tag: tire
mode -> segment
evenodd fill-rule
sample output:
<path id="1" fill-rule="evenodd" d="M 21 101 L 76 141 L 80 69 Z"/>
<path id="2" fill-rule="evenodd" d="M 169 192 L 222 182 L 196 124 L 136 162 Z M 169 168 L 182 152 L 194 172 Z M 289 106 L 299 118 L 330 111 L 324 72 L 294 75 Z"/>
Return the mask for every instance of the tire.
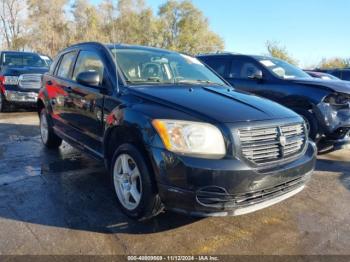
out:
<path id="1" fill-rule="evenodd" d="M 306 123 L 309 135 L 309 138 L 313 140 L 313 141 L 317 143 L 320 137 L 319 132 L 319 128 L 318 123 L 314 115 L 310 112 L 306 110 L 302 109 L 296 109 L 298 110 L 294 110 L 300 115 L 301 115 Z"/>
<path id="2" fill-rule="evenodd" d="M 160 198 L 157 192 L 155 182 L 151 175 L 150 169 L 145 159 L 138 148 L 130 144 L 123 144 L 116 149 L 111 164 L 110 173 L 113 187 L 117 197 L 117 201 L 122 211 L 128 216 L 134 219 L 143 220 L 149 219 L 159 214 L 162 210 L 162 206 Z"/>
<path id="3" fill-rule="evenodd" d="M 4 95 L 0 92 L 0 112 L 6 112 L 8 109 L 8 105 L 6 100 L 5 99 Z"/>
<path id="4" fill-rule="evenodd" d="M 48 116 L 45 108 L 43 108 L 40 113 L 40 129 L 41 139 L 43 143 L 46 147 L 51 149 L 55 149 L 59 148 L 62 143 L 62 139 L 55 134 L 51 124 L 48 118 Z"/>

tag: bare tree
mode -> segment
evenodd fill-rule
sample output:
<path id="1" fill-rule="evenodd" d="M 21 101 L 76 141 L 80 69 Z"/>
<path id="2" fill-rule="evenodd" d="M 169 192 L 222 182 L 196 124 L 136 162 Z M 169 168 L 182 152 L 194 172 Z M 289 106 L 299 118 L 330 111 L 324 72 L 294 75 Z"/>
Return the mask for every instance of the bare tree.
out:
<path id="1" fill-rule="evenodd" d="M 24 25 L 24 12 L 26 5 L 25 0 L 1 0 L 1 11 L 0 9 L 1 29 L 6 45 L 6 49 L 13 49 L 17 50 L 24 47 L 23 34 L 25 30 Z"/>

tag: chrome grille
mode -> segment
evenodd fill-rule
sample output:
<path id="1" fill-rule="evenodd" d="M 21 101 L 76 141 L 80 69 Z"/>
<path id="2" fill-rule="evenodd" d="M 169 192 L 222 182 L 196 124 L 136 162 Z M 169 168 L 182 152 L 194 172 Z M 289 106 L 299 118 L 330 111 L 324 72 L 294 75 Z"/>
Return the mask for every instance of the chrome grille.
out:
<path id="1" fill-rule="evenodd" d="M 40 89 L 41 85 L 41 79 L 42 75 L 40 74 L 24 74 L 19 77 L 19 86 L 24 89 Z"/>
<path id="2" fill-rule="evenodd" d="M 266 164 L 268 163 L 282 160 L 286 158 L 292 157 L 301 153 L 307 140 L 305 132 L 305 128 L 303 123 L 299 123 L 295 124 L 269 127 L 262 127 L 247 129 L 240 129 L 238 130 L 241 146 L 241 152 L 243 157 L 256 164 Z"/>

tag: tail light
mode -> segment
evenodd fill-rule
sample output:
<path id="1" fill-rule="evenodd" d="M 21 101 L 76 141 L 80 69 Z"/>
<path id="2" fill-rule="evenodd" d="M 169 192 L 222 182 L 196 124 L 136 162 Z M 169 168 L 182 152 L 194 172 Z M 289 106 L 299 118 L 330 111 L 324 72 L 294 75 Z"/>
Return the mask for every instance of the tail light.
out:
<path id="1" fill-rule="evenodd" d="M 0 75 L 0 93 L 4 93 L 3 94 L 5 93 L 5 89 L 4 84 L 5 77 Z"/>

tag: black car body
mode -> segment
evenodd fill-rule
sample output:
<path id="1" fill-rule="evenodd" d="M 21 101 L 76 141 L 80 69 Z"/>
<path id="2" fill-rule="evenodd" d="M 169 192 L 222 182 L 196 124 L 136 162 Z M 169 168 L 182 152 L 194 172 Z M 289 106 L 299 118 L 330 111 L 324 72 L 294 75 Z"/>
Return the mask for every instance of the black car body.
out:
<path id="1" fill-rule="evenodd" d="M 350 142 L 350 83 L 345 81 L 329 81 L 313 78 L 298 68 L 278 59 L 264 56 L 255 56 L 227 53 L 217 54 L 201 55 L 197 57 L 211 67 L 237 89 L 249 92 L 275 101 L 289 108 L 303 116 L 308 124 L 310 136 L 314 141 L 319 142 L 320 147 L 325 144 L 334 146 L 334 149 L 347 148 Z"/>
<path id="2" fill-rule="evenodd" d="M 335 68 L 333 69 L 315 69 L 314 71 L 326 73 L 330 74 L 342 80 L 346 81 L 350 81 L 350 68 Z"/>
<path id="3" fill-rule="evenodd" d="M 303 71 L 305 72 L 311 76 L 311 77 L 325 80 L 334 80 L 338 81 L 342 79 L 338 78 L 335 76 L 327 73 L 314 71 L 306 70 Z"/>
<path id="4" fill-rule="evenodd" d="M 162 207 L 199 216 L 238 215 L 255 211 L 281 201 L 301 191 L 310 177 L 315 165 L 315 145 L 308 140 L 303 119 L 292 111 L 271 101 L 248 94 L 235 91 L 211 70 L 192 57 L 160 49 L 123 45 L 104 45 L 96 43 L 85 43 L 73 46 L 61 52 L 54 61 L 48 74 L 44 76 L 38 103 L 43 141 L 48 147 L 58 147 L 63 139 L 80 149 L 105 162 L 114 184 L 120 206 L 129 216 L 140 218 L 156 214 Z M 137 207 L 131 208 L 132 200 L 127 190 L 143 190 L 134 200 L 142 201 Z M 137 173 L 136 166 L 142 175 L 136 186 L 128 185 L 133 183 L 124 173 Z M 163 76 L 172 74 L 173 78 Z"/>
<path id="5" fill-rule="evenodd" d="M 48 65 L 42 60 L 38 54 L 26 52 L 2 51 L 0 54 L 0 112 L 4 111 L 11 105 L 15 105 L 23 107 L 36 106 L 38 93 L 41 86 L 41 79 L 43 74 L 48 71 Z"/>

